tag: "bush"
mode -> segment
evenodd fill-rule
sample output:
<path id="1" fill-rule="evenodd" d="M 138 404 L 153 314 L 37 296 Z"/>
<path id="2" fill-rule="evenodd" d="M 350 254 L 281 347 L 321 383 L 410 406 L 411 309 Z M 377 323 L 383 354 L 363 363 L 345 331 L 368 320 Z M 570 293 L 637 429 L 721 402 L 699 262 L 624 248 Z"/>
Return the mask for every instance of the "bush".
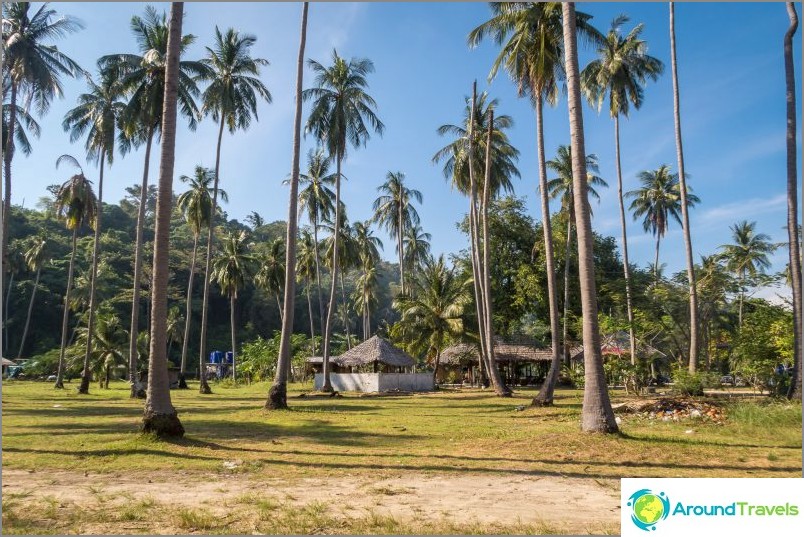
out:
<path id="1" fill-rule="evenodd" d="M 703 396 L 705 388 L 719 387 L 719 377 L 716 373 L 703 372 L 699 372 L 692 374 L 684 367 L 677 367 L 673 373 L 673 391 L 681 395 L 696 396 Z"/>
<path id="2" fill-rule="evenodd" d="M 580 362 L 569 366 L 565 364 L 562 368 L 562 375 L 571 386 L 578 389 L 583 389 L 585 385 L 585 373 L 583 364 Z"/>

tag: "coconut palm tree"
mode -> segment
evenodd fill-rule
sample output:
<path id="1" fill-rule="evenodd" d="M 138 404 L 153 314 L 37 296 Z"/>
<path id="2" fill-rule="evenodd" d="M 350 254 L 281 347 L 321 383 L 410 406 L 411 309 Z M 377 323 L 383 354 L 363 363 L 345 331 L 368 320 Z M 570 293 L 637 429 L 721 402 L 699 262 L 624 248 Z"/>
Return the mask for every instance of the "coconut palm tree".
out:
<path id="1" fill-rule="evenodd" d="M 787 164 L 787 204 L 789 257 L 794 317 L 794 371 L 788 397 L 801 401 L 802 388 L 802 269 L 798 233 L 797 177 L 796 108 L 795 80 L 792 41 L 798 26 L 798 18 L 794 3 L 786 2 L 786 8 L 791 23 L 784 35 L 784 57 L 785 61 L 787 129 L 786 134 Z"/>
<path id="2" fill-rule="evenodd" d="M 355 309 L 361 313 L 362 327 L 363 332 L 361 337 L 365 341 L 371 337 L 371 308 L 376 305 L 378 298 L 378 278 L 376 262 L 372 260 L 365 264 L 356 282 L 356 287 L 352 298 Z"/>
<path id="3" fill-rule="evenodd" d="M 212 216 L 212 197 L 209 189 L 214 180 L 214 170 L 200 166 L 196 166 L 193 176 L 180 175 L 180 180 L 190 185 L 189 190 L 178 196 L 177 205 L 193 235 L 193 246 L 188 283 L 186 306 L 184 334 L 182 341 L 182 352 L 180 365 L 179 388 L 187 388 L 185 376 L 186 372 L 186 362 L 192 314 L 192 293 L 199 238 L 203 229 L 209 226 Z M 222 201 L 228 203 L 228 195 L 225 190 L 219 189 L 218 193 Z"/>
<path id="4" fill-rule="evenodd" d="M 648 80 L 657 80 L 664 68 L 660 60 L 647 54 L 647 43 L 640 37 L 644 26 L 640 23 L 626 35 L 622 36 L 621 27 L 630 20 L 627 16 L 621 15 L 613 20 L 609 31 L 597 50 L 598 58 L 592 61 L 581 73 L 581 87 L 588 101 L 600 111 L 607 96 L 610 117 L 614 120 L 615 138 L 615 165 L 618 183 L 618 196 L 622 237 L 623 265 L 624 269 L 631 363 L 635 364 L 637 359 L 632 302 L 631 283 L 620 158 L 619 116 L 628 117 L 631 105 L 637 110 L 642 106 L 644 99 L 644 87 Z"/>
<path id="5" fill-rule="evenodd" d="M 349 305 L 346 300 L 345 285 L 345 275 L 352 269 L 359 268 L 361 264 L 360 254 L 353 227 L 349 223 L 344 205 L 341 202 L 340 217 L 340 223 L 337 227 L 333 222 L 327 222 L 322 226 L 329 234 L 322 243 L 324 250 L 325 259 L 324 263 L 329 270 L 331 275 L 334 274 L 333 263 L 336 240 L 336 229 L 338 229 L 337 237 L 338 249 L 337 263 L 339 268 L 339 281 L 341 289 L 341 296 L 342 304 L 339 309 L 344 330 L 347 348 L 351 348 L 352 341 L 350 336 Z M 334 285 L 332 291 L 335 292 Z"/>
<path id="6" fill-rule="evenodd" d="M 694 267 L 692 245 L 689 218 L 688 188 L 686 182 L 687 176 L 685 172 L 681 131 L 680 99 L 679 94 L 675 37 L 674 2 L 669 2 L 669 12 L 671 64 L 673 87 L 675 138 L 677 151 L 678 171 L 682 208 L 682 230 L 684 234 L 689 294 L 690 326 L 689 359 L 689 373 L 696 373 L 699 347 L 698 342 L 699 320 L 697 292 Z"/>
<path id="7" fill-rule="evenodd" d="M 400 275 L 400 292 L 405 293 L 405 285 L 404 270 L 405 266 L 404 243 L 403 238 L 409 228 L 420 225 L 420 219 L 418 213 L 412 203 L 414 199 L 421 205 L 423 198 L 420 191 L 406 187 L 404 183 L 405 174 L 401 172 L 387 172 L 386 181 L 376 189 L 382 193 L 374 202 L 373 206 L 374 214 L 374 220 L 391 234 L 396 236 Z"/>
<path id="8" fill-rule="evenodd" d="M 100 83 L 95 83 L 88 75 L 87 80 L 90 91 L 79 96 L 78 106 L 68 111 L 62 123 L 64 130 L 70 132 L 70 141 L 74 142 L 87 133 L 85 145 L 88 160 L 98 162 L 100 168 L 97 201 L 98 205 L 95 226 L 91 279 L 87 343 L 84 365 L 79 393 L 88 394 L 90 378 L 89 364 L 92 345 L 94 314 L 96 306 L 95 293 L 100 244 L 104 173 L 104 165 L 113 163 L 115 139 L 125 106 L 121 100 L 122 90 L 119 73 L 116 69 L 108 68 L 100 72 Z"/>
<path id="9" fill-rule="evenodd" d="M 562 340 L 565 356 L 569 347 L 568 340 L 569 286 L 571 248 L 571 241 L 574 217 L 572 161 L 571 148 L 562 144 L 557 151 L 555 158 L 545 163 L 547 168 L 556 173 L 557 177 L 547 180 L 547 191 L 551 199 L 560 199 L 561 209 L 567 216 L 567 223 L 564 262 Z M 586 159 L 588 199 L 593 198 L 599 201 L 600 197 L 596 187 L 608 187 L 608 183 L 596 174 L 599 173 L 598 160 L 596 154 L 587 154 Z M 593 213 L 591 205 L 589 205 L 590 217 Z"/>
<path id="10" fill-rule="evenodd" d="M 132 16 L 130 27 L 139 48 L 139 54 L 118 54 L 103 56 L 99 61 L 100 67 L 118 70 L 122 78 L 121 84 L 129 98 L 123 118 L 125 135 L 122 150 L 127 151 L 134 145 L 145 144 L 144 166 L 138 207 L 135 246 L 131 324 L 129 332 L 129 374 L 134 375 L 137 369 L 137 345 L 140 313 L 140 285 L 142 278 L 143 236 L 149 176 L 151 148 L 154 136 L 158 134 L 161 127 L 165 84 L 165 62 L 167 50 L 168 27 L 165 13 L 160 14 L 151 6 L 146 6 L 144 17 Z M 199 112 L 194 98 L 200 94 L 194 78 L 208 73 L 205 64 L 194 61 L 179 61 L 179 108 L 191 130 L 195 130 Z M 196 39 L 190 34 L 182 37 L 180 54 L 184 52 Z M 144 396 L 143 392 L 137 389 L 135 379 L 131 376 L 131 397 Z M 183 370 L 180 382 L 184 383 Z"/>
<path id="11" fill-rule="evenodd" d="M 385 127 L 376 114 L 376 102 L 367 92 L 368 83 L 366 77 L 375 69 L 371 60 L 353 58 L 347 62 L 333 50 L 332 65 L 327 67 L 314 60 L 308 60 L 308 64 L 315 75 L 314 87 L 302 91 L 303 100 L 313 102 L 305 129 L 305 133 L 312 133 L 328 152 L 330 158 L 336 161 L 335 196 L 335 223 L 332 260 L 331 287 L 323 337 L 323 378 L 322 391 L 331 391 L 329 358 L 330 354 L 330 337 L 332 329 L 332 315 L 335 308 L 336 297 L 335 288 L 338 277 L 339 261 L 339 242 L 341 215 L 341 203 L 340 192 L 342 164 L 347 155 L 347 146 L 350 145 L 356 149 L 365 145 L 370 137 L 370 129 L 381 136 Z"/>
<path id="12" fill-rule="evenodd" d="M 578 246 L 579 279 L 582 305 L 585 383 L 582 411 L 582 430 L 589 432 L 599 432 L 610 433 L 618 430 L 608 393 L 603 369 L 598 318 L 592 231 L 587 190 L 587 178 L 581 98 L 581 89 L 578 61 L 574 3 L 562 3 L 565 68 L 567 83 L 569 118 L 573 168 L 574 186 L 573 194 Z"/>
<path id="13" fill-rule="evenodd" d="M 22 247 L 17 241 L 10 243 L 7 253 L 7 257 L 3 261 L 3 268 L 9 272 L 8 288 L 5 295 L 5 303 L 3 310 L 6 321 L 9 319 L 9 310 L 11 294 L 14 287 L 14 278 L 26 270 L 26 264 L 24 254 Z M 9 340 L 8 336 L 9 328 L 7 321 L 3 327 L 4 333 L 4 353 L 8 351 Z M 1 298 L 3 293 L 0 293 Z"/>
<path id="14" fill-rule="evenodd" d="M 252 272 L 250 265 L 254 262 L 254 257 L 248 253 L 248 234 L 243 230 L 237 232 L 227 232 L 222 238 L 221 250 L 214 262 L 212 278 L 219 286 L 222 294 L 228 295 L 230 300 L 231 346 L 233 357 L 233 380 L 236 380 L 236 368 L 237 358 L 235 312 L 236 301 L 238 291 L 244 287 Z"/>
<path id="15" fill-rule="evenodd" d="M 84 73 L 77 63 L 50 42 L 83 29 L 83 23 L 70 16 L 57 17 L 56 11 L 49 8 L 48 3 L 44 3 L 32 13 L 31 2 L 9 2 L 2 5 L 2 30 L 4 65 L 3 103 L 8 89 L 9 94 L 7 132 L 4 138 L 4 185 L 5 197 L 3 201 L 2 258 L 5 258 L 7 245 L 11 204 L 11 165 L 14 154 L 15 141 L 20 139 L 17 130 L 20 126 L 20 121 L 27 126 L 28 122 L 24 116 L 18 119 L 18 98 L 22 97 L 28 103 L 33 102 L 40 114 L 46 113 L 53 98 L 63 94 L 62 77 L 77 77 Z M 27 111 L 29 107 L 27 103 L 23 108 Z M 23 153 L 27 144 L 23 143 Z M 8 75 L 8 84 L 4 83 Z"/>
<path id="16" fill-rule="evenodd" d="M 307 228 L 302 228 L 298 242 L 298 251 L 296 271 L 297 279 L 304 282 L 308 305 L 308 313 L 310 325 L 311 356 L 316 356 L 316 349 L 314 319 L 311 292 L 312 284 L 316 275 L 316 266 L 315 262 L 317 254 L 317 245 L 314 240 L 313 235 Z"/>
<path id="17" fill-rule="evenodd" d="M 108 389 L 111 375 L 111 369 L 126 362 L 122 350 L 126 344 L 126 332 L 123 328 L 118 317 L 111 311 L 98 312 L 96 322 L 93 329 L 92 338 L 89 338 L 88 327 L 78 327 L 76 341 L 77 347 L 83 347 L 91 339 L 92 345 L 91 352 L 90 371 L 99 382 L 101 388 Z"/>
<path id="18" fill-rule="evenodd" d="M 720 245 L 722 259 L 726 262 L 727 269 L 737 276 L 740 288 L 738 314 L 738 326 L 742 328 L 742 316 L 747 277 L 754 278 L 772 265 L 767 256 L 775 251 L 776 246 L 768 235 L 755 232 L 756 222 L 749 222 L 744 220 L 731 226 L 733 244 Z"/>
<path id="19" fill-rule="evenodd" d="M 441 352 L 448 337 L 459 337 L 464 331 L 462 318 L 469 301 L 468 281 L 461 281 L 454 269 L 447 268 L 443 255 L 436 260 L 431 257 L 425 260 L 421 271 L 414 274 L 411 293 L 398 295 L 394 301 L 394 306 L 401 314 L 400 324 L 403 338 L 415 351 L 424 353 L 433 365 L 433 377 L 435 383 Z"/>
<path id="20" fill-rule="evenodd" d="M 217 202 L 220 177 L 220 153 L 224 126 L 233 134 L 239 129 L 247 130 L 253 119 L 258 120 L 257 108 L 258 98 L 272 103 L 271 93 L 259 79 L 260 67 L 270 64 L 266 59 L 254 58 L 250 55 L 250 50 L 256 42 L 256 37 L 249 34 L 242 34 L 230 28 L 223 34 L 216 25 L 214 48 L 206 47 L 207 55 L 202 61 L 210 71 L 202 78 L 211 82 L 202 94 L 203 112 L 219 123 L 211 214 L 217 215 Z M 211 393 L 205 374 L 205 363 L 210 276 L 215 223 L 213 217 L 208 228 L 206 260 L 205 266 L 199 362 L 200 372 L 200 393 L 205 394 Z"/>
<path id="21" fill-rule="evenodd" d="M 78 172 L 61 185 L 55 196 L 55 208 L 57 217 L 63 220 L 66 228 L 72 232 L 71 251 L 64 305 L 59 359 L 55 384 L 55 388 L 63 389 L 63 378 L 65 354 L 67 343 L 68 324 L 71 299 L 70 295 L 73 284 L 77 236 L 78 230 L 84 225 L 95 226 L 98 207 L 97 199 L 92 188 L 92 183 L 85 176 L 83 170 L 78 162 L 73 156 L 63 155 L 56 162 L 56 169 L 63 161 L 72 164 L 78 168 Z"/>
<path id="22" fill-rule="evenodd" d="M 262 226 L 266 223 L 264 218 L 256 211 L 253 211 L 245 217 L 245 221 L 246 221 L 253 231 Z"/>
<path id="23" fill-rule="evenodd" d="M 256 286 L 261 289 L 274 296 L 281 321 L 284 317 L 284 313 L 280 297 L 282 293 L 285 277 L 285 259 L 286 255 L 284 238 L 278 237 L 268 244 L 266 250 L 255 256 L 258 267 L 254 279 Z"/>
<path id="24" fill-rule="evenodd" d="M 409 227 L 403 236 L 403 242 L 405 249 L 405 253 L 404 262 L 408 271 L 413 272 L 419 269 L 430 254 L 430 242 L 432 238 L 431 234 L 424 232 L 420 225 Z"/>
<path id="25" fill-rule="evenodd" d="M 558 332 L 558 314 L 552 233 L 547 193 L 543 127 L 543 103 L 555 106 L 558 95 L 558 83 L 563 79 L 561 5 L 557 2 L 508 2 L 503 3 L 490 3 L 493 17 L 473 30 L 468 39 L 470 47 L 476 47 L 487 35 L 491 35 L 501 49 L 491 68 L 489 80 L 493 79 L 501 67 L 506 70 L 517 85 L 520 97 L 528 94 L 534 104 L 536 116 L 537 153 L 539 168 L 539 180 L 548 285 L 548 295 L 553 359 L 547 381 L 532 403 L 536 405 L 552 405 L 552 396 L 559 369 L 562 352 Z M 576 13 L 577 30 L 588 39 L 600 39 L 599 33 L 588 23 L 591 16 L 581 13 Z"/>
<path id="26" fill-rule="evenodd" d="M 51 256 L 46 236 L 40 234 L 29 239 L 27 248 L 24 254 L 25 262 L 28 268 L 35 273 L 35 278 L 24 327 L 18 354 L 18 358 L 22 357 L 23 352 L 29 328 L 36 294 L 39 284 L 42 268 L 50 262 Z"/>
<path id="27" fill-rule="evenodd" d="M 642 186 L 638 189 L 627 192 L 625 196 L 633 199 L 630 207 L 634 220 L 643 217 L 643 229 L 656 237 L 656 245 L 654 267 L 654 277 L 659 264 L 659 256 L 660 240 L 666 233 L 671 217 L 681 225 L 681 202 L 680 187 L 677 174 L 672 174 L 667 165 L 662 165 L 658 169 L 639 172 L 638 177 Z M 688 188 L 687 202 L 694 205 L 701 201 Z"/>
<path id="28" fill-rule="evenodd" d="M 10 97 L 10 90 L 11 80 L 9 76 L 4 76 L 3 85 L 2 128 L 2 147 L 5 149 L 8 145 L 8 139 L 11 128 L 11 117 L 13 109 L 15 117 L 15 122 L 14 133 L 15 139 L 14 144 L 14 150 L 18 149 L 22 151 L 24 155 L 29 156 L 32 151 L 30 136 L 40 137 L 41 131 L 40 126 L 29 112 L 24 108 L 16 104 L 12 105 L 10 102 L 6 102 Z"/>
<path id="29" fill-rule="evenodd" d="M 142 429 L 160 436 L 183 436 L 184 429 L 172 404 L 167 373 L 167 313 L 168 283 L 170 274 L 169 261 L 170 222 L 172 210 L 172 188 L 175 154 L 177 106 L 179 86 L 179 65 L 181 46 L 183 2 L 173 2 L 171 6 L 165 76 L 165 92 L 163 108 L 162 137 L 155 230 L 151 295 L 152 299 L 148 378 L 148 384 L 144 409 Z"/>

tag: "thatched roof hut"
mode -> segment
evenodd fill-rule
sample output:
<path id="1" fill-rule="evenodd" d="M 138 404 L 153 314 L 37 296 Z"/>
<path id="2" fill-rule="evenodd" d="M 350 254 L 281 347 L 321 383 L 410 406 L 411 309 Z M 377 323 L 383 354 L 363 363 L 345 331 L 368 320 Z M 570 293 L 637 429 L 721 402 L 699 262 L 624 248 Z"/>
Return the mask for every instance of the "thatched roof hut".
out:
<path id="1" fill-rule="evenodd" d="M 389 366 L 402 368 L 411 367 L 415 364 L 415 360 L 409 354 L 393 345 L 390 341 L 375 335 L 369 339 L 335 358 L 338 364 L 345 367 L 349 367 L 373 364 L 381 364 Z"/>
<path id="2" fill-rule="evenodd" d="M 542 347 L 537 341 L 525 336 L 519 336 L 504 338 L 497 335 L 494 339 L 494 351 L 497 362 L 540 362 L 545 361 L 549 362 L 552 358 L 552 350 L 548 347 Z M 478 361 L 479 353 L 476 345 L 463 343 L 447 347 L 441 354 L 440 363 L 451 365 L 466 364 Z"/>

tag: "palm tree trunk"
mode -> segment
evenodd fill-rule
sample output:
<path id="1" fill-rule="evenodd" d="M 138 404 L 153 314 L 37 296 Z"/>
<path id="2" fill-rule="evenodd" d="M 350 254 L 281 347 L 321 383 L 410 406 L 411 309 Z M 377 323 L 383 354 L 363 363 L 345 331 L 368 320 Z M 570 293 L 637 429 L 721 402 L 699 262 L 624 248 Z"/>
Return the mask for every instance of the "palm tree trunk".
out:
<path id="1" fill-rule="evenodd" d="M 104 385 L 104 389 L 109 389 L 110 376 L 111 370 L 111 365 L 106 365 L 105 370 Z"/>
<path id="2" fill-rule="evenodd" d="M 280 323 L 282 323 L 284 318 L 283 308 L 279 297 L 279 293 L 275 294 L 275 298 L 277 305 L 280 318 Z"/>
<path id="3" fill-rule="evenodd" d="M 659 268 L 659 261 L 660 241 L 661 237 L 658 233 L 657 236 L 655 253 L 654 274 L 654 278 L 658 280 Z"/>
<path id="4" fill-rule="evenodd" d="M 345 269 L 340 273 L 340 282 L 341 292 L 343 307 L 343 322 L 344 326 L 347 345 L 347 349 L 351 349 L 351 344 L 350 329 L 348 315 L 348 303 L 346 299 L 344 280 Z"/>
<path id="5" fill-rule="evenodd" d="M 683 151 L 681 132 L 679 95 L 675 35 L 674 12 L 674 2 L 669 2 L 670 16 L 670 28 L 671 58 L 673 89 L 675 133 L 678 165 L 678 173 L 681 197 L 682 213 L 682 226 L 684 234 L 689 289 L 690 329 L 689 360 L 689 373 L 695 373 L 697 369 L 698 357 L 698 315 L 697 294 L 693 260 L 692 244 L 690 230 L 686 180 L 684 168 Z"/>
<path id="6" fill-rule="evenodd" d="M 314 321 L 313 314 L 312 304 L 310 290 L 310 285 L 311 283 L 309 278 L 306 278 L 305 284 L 308 306 L 308 312 L 310 323 L 311 347 L 311 356 L 315 356 L 316 352 L 315 335 Z"/>
<path id="7" fill-rule="evenodd" d="M 78 392 L 80 394 L 88 394 L 91 375 L 90 368 L 90 358 L 91 352 L 95 317 L 96 301 L 96 287 L 98 270 L 99 248 L 99 241 L 100 237 L 103 205 L 103 193 L 104 161 L 106 154 L 106 149 L 102 149 L 100 155 L 100 169 L 98 186 L 97 209 L 95 226 L 90 288 L 89 315 L 87 329 L 87 340 L 81 382 Z"/>
<path id="8" fill-rule="evenodd" d="M 40 279 L 41 269 L 41 264 L 37 269 L 34 285 L 27 313 L 26 322 L 23 331 L 18 355 L 18 359 L 22 357 L 23 352 L 29 328 L 34 303 L 36 294 Z"/>
<path id="9" fill-rule="evenodd" d="M 798 18 L 794 3 L 787 2 L 787 9 L 790 25 L 784 36 L 784 46 L 786 85 L 787 130 L 786 136 L 787 152 L 787 183 L 789 256 L 794 318 L 794 368 L 788 397 L 801 401 L 802 397 L 802 269 L 799 245 L 797 193 L 797 180 L 796 113 L 795 84 L 792 40 L 798 26 Z"/>
<path id="10" fill-rule="evenodd" d="M 163 110 L 162 137 L 158 195 L 157 199 L 151 292 L 152 296 L 152 315 L 149 360 L 149 377 L 143 419 L 143 430 L 162 436 L 183 436 L 184 429 L 171 402 L 168 376 L 167 337 L 167 315 L 169 267 L 170 225 L 172 206 L 172 189 L 175 154 L 176 130 L 176 110 L 179 72 L 178 67 L 180 51 L 183 9 L 183 2 L 174 2 L 171 6 L 166 64 L 165 91 Z"/>
<path id="11" fill-rule="evenodd" d="M 235 312 L 236 299 L 234 294 L 230 294 L 230 314 L 231 336 L 232 367 L 232 376 L 233 382 L 236 382 L 236 335 Z"/>
<path id="12" fill-rule="evenodd" d="M 147 198 L 149 166 L 151 148 L 154 129 L 151 124 L 148 129 L 145 155 L 145 159 L 137 221 L 135 248 L 135 260 L 133 282 L 134 280 L 129 346 L 129 372 L 131 388 L 130 398 L 145 397 L 136 377 L 138 356 L 137 349 L 137 341 L 139 325 L 140 303 L 140 284 L 142 276 L 143 238 L 143 232 L 145 225 L 145 213 Z"/>
<path id="13" fill-rule="evenodd" d="M 488 205 L 490 200 L 491 164 L 491 152 L 494 117 L 493 110 L 489 110 L 489 125 L 486 144 L 486 163 L 481 206 L 482 214 L 483 250 L 483 293 L 485 297 L 485 329 L 489 363 L 497 364 L 494 348 L 493 307 L 491 295 L 490 276 L 490 236 L 488 226 Z M 490 368 L 490 375 L 494 384 L 497 395 L 501 397 L 511 397 L 512 393 L 501 377 L 498 367 Z"/>
<path id="14" fill-rule="evenodd" d="M 324 334 L 325 328 L 325 318 L 323 301 L 322 292 L 319 249 L 318 230 L 318 223 L 316 218 L 313 225 L 313 231 L 315 246 L 315 250 L 316 280 L 319 310 L 319 315 L 320 333 Z"/>
<path id="15" fill-rule="evenodd" d="M 745 271 L 743 270 L 740 276 L 740 292 L 739 296 L 738 317 L 738 328 L 741 332 L 743 321 L 743 309 L 745 290 Z"/>
<path id="16" fill-rule="evenodd" d="M 188 349 L 189 336 L 192 314 L 192 292 L 198 245 L 199 238 L 199 234 L 194 234 L 194 239 L 191 260 L 191 265 L 188 280 L 188 286 L 186 304 L 184 335 L 182 345 L 182 350 L 180 366 L 179 383 L 179 389 L 188 389 L 185 376 L 186 372 L 186 361 Z"/>
<path id="17" fill-rule="evenodd" d="M 67 288 L 65 293 L 60 352 L 59 360 L 57 370 L 57 376 L 54 388 L 63 389 L 63 378 L 65 355 L 67 344 L 70 293 L 73 283 L 78 225 L 73 231 L 71 254 L 68 272 Z"/>
<path id="18" fill-rule="evenodd" d="M 615 131 L 615 163 L 618 182 L 618 199 L 619 203 L 622 239 L 623 262 L 625 282 L 627 315 L 629 330 L 629 339 L 631 364 L 636 365 L 637 361 L 632 302 L 630 270 L 627 239 L 625 211 L 623 193 L 622 178 L 620 157 L 619 115 L 615 115 L 614 119 Z"/>
<path id="19" fill-rule="evenodd" d="M 588 197 L 587 173 L 585 161 L 586 156 L 584 138 L 577 50 L 575 12 L 575 3 L 562 3 L 565 64 L 567 76 L 569 119 L 570 127 L 573 173 L 573 192 L 578 250 L 579 279 L 582 305 L 585 378 L 584 397 L 582 411 L 582 430 L 586 432 L 597 432 L 612 433 L 618 430 L 608 394 L 603 368 L 598 321 L 597 298 L 593 249 L 593 238 Z"/>
<path id="20" fill-rule="evenodd" d="M 563 354 L 562 345 L 559 333 L 559 319 L 556 286 L 556 277 L 551 218 L 549 204 L 543 136 L 543 101 L 539 95 L 536 102 L 537 142 L 537 154 L 539 169 L 539 187 L 541 203 L 543 229 L 545 248 L 545 255 L 548 289 L 548 299 L 550 315 L 552 354 L 551 366 L 538 394 L 533 399 L 531 404 L 535 406 L 548 406 L 553 404 L 554 391 L 560 369 Z"/>
<path id="21" fill-rule="evenodd" d="M 224 118 L 221 116 L 217 143 L 215 173 L 212 204 L 210 220 L 208 230 L 207 245 L 204 280 L 200 348 L 199 360 L 200 380 L 199 392 L 202 394 L 211 394 L 212 392 L 206 379 L 205 362 L 207 347 L 207 326 L 210 286 L 211 266 L 211 262 L 214 237 L 215 219 L 217 215 L 217 202 L 219 182 L 220 153 L 224 126 Z"/>
<path id="22" fill-rule="evenodd" d="M 331 280 L 329 303 L 326 313 L 326 317 L 324 333 L 322 369 L 323 373 L 323 384 L 321 390 L 323 392 L 334 392 L 330 380 L 330 366 L 329 362 L 330 354 L 330 338 L 332 327 L 332 316 L 336 300 L 336 288 L 338 273 L 339 258 L 338 257 L 340 226 L 340 194 L 341 172 L 342 157 L 339 154 L 337 158 L 336 191 L 336 198 L 335 202 L 336 208 L 333 241 L 333 254 Z"/>
<path id="23" fill-rule="evenodd" d="M 571 244 L 572 221 L 574 218 L 574 212 L 571 205 L 567 209 L 567 219 L 568 217 L 565 251 L 564 282 L 564 308 L 563 317 L 562 338 L 567 366 L 570 361 L 568 338 L 568 321 L 569 299 L 569 284 L 570 266 Z"/>
<path id="24" fill-rule="evenodd" d="M 403 224 L 403 208 L 401 202 L 400 204 L 398 218 L 397 232 L 398 252 L 400 271 L 400 283 L 401 293 L 404 294 L 405 292 L 404 265 L 403 240 L 402 238 L 403 232 L 402 228 Z"/>
<path id="25" fill-rule="evenodd" d="M 16 126 L 16 117 L 17 83 L 12 83 L 10 91 L 10 112 L 6 146 L 4 149 L 4 185 L 5 195 L 3 201 L 2 242 L 2 259 L 7 259 L 8 237 L 11 206 L 11 163 L 13 158 L 15 146 L 14 141 Z"/>
<path id="26" fill-rule="evenodd" d="M 6 291 L 3 319 L 5 319 L 4 328 L 5 335 L 4 340 L 4 345 L 0 349 L 4 348 L 5 352 L 8 352 L 9 342 L 8 333 L 9 305 L 10 301 L 10 297 L 13 285 L 14 277 L 14 272 L 10 270 L 10 276 L 8 284 L 8 288 Z"/>

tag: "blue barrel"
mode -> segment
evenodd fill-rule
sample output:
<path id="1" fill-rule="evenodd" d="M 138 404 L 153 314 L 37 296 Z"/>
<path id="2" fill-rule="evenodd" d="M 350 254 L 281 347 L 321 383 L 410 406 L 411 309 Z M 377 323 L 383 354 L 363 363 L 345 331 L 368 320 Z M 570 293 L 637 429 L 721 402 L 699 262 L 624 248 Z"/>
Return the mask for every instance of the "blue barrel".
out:
<path id="1" fill-rule="evenodd" d="M 212 351 L 209 356 L 209 363 L 214 364 L 218 364 L 222 363 L 223 359 L 223 353 L 220 351 Z"/>
<path id="2" fill-rule="evenodd" d="M 225 363 L 228 364 L 233 364 L 233 352 L 231 351 L 227 351 L 225 355 Z"/>

